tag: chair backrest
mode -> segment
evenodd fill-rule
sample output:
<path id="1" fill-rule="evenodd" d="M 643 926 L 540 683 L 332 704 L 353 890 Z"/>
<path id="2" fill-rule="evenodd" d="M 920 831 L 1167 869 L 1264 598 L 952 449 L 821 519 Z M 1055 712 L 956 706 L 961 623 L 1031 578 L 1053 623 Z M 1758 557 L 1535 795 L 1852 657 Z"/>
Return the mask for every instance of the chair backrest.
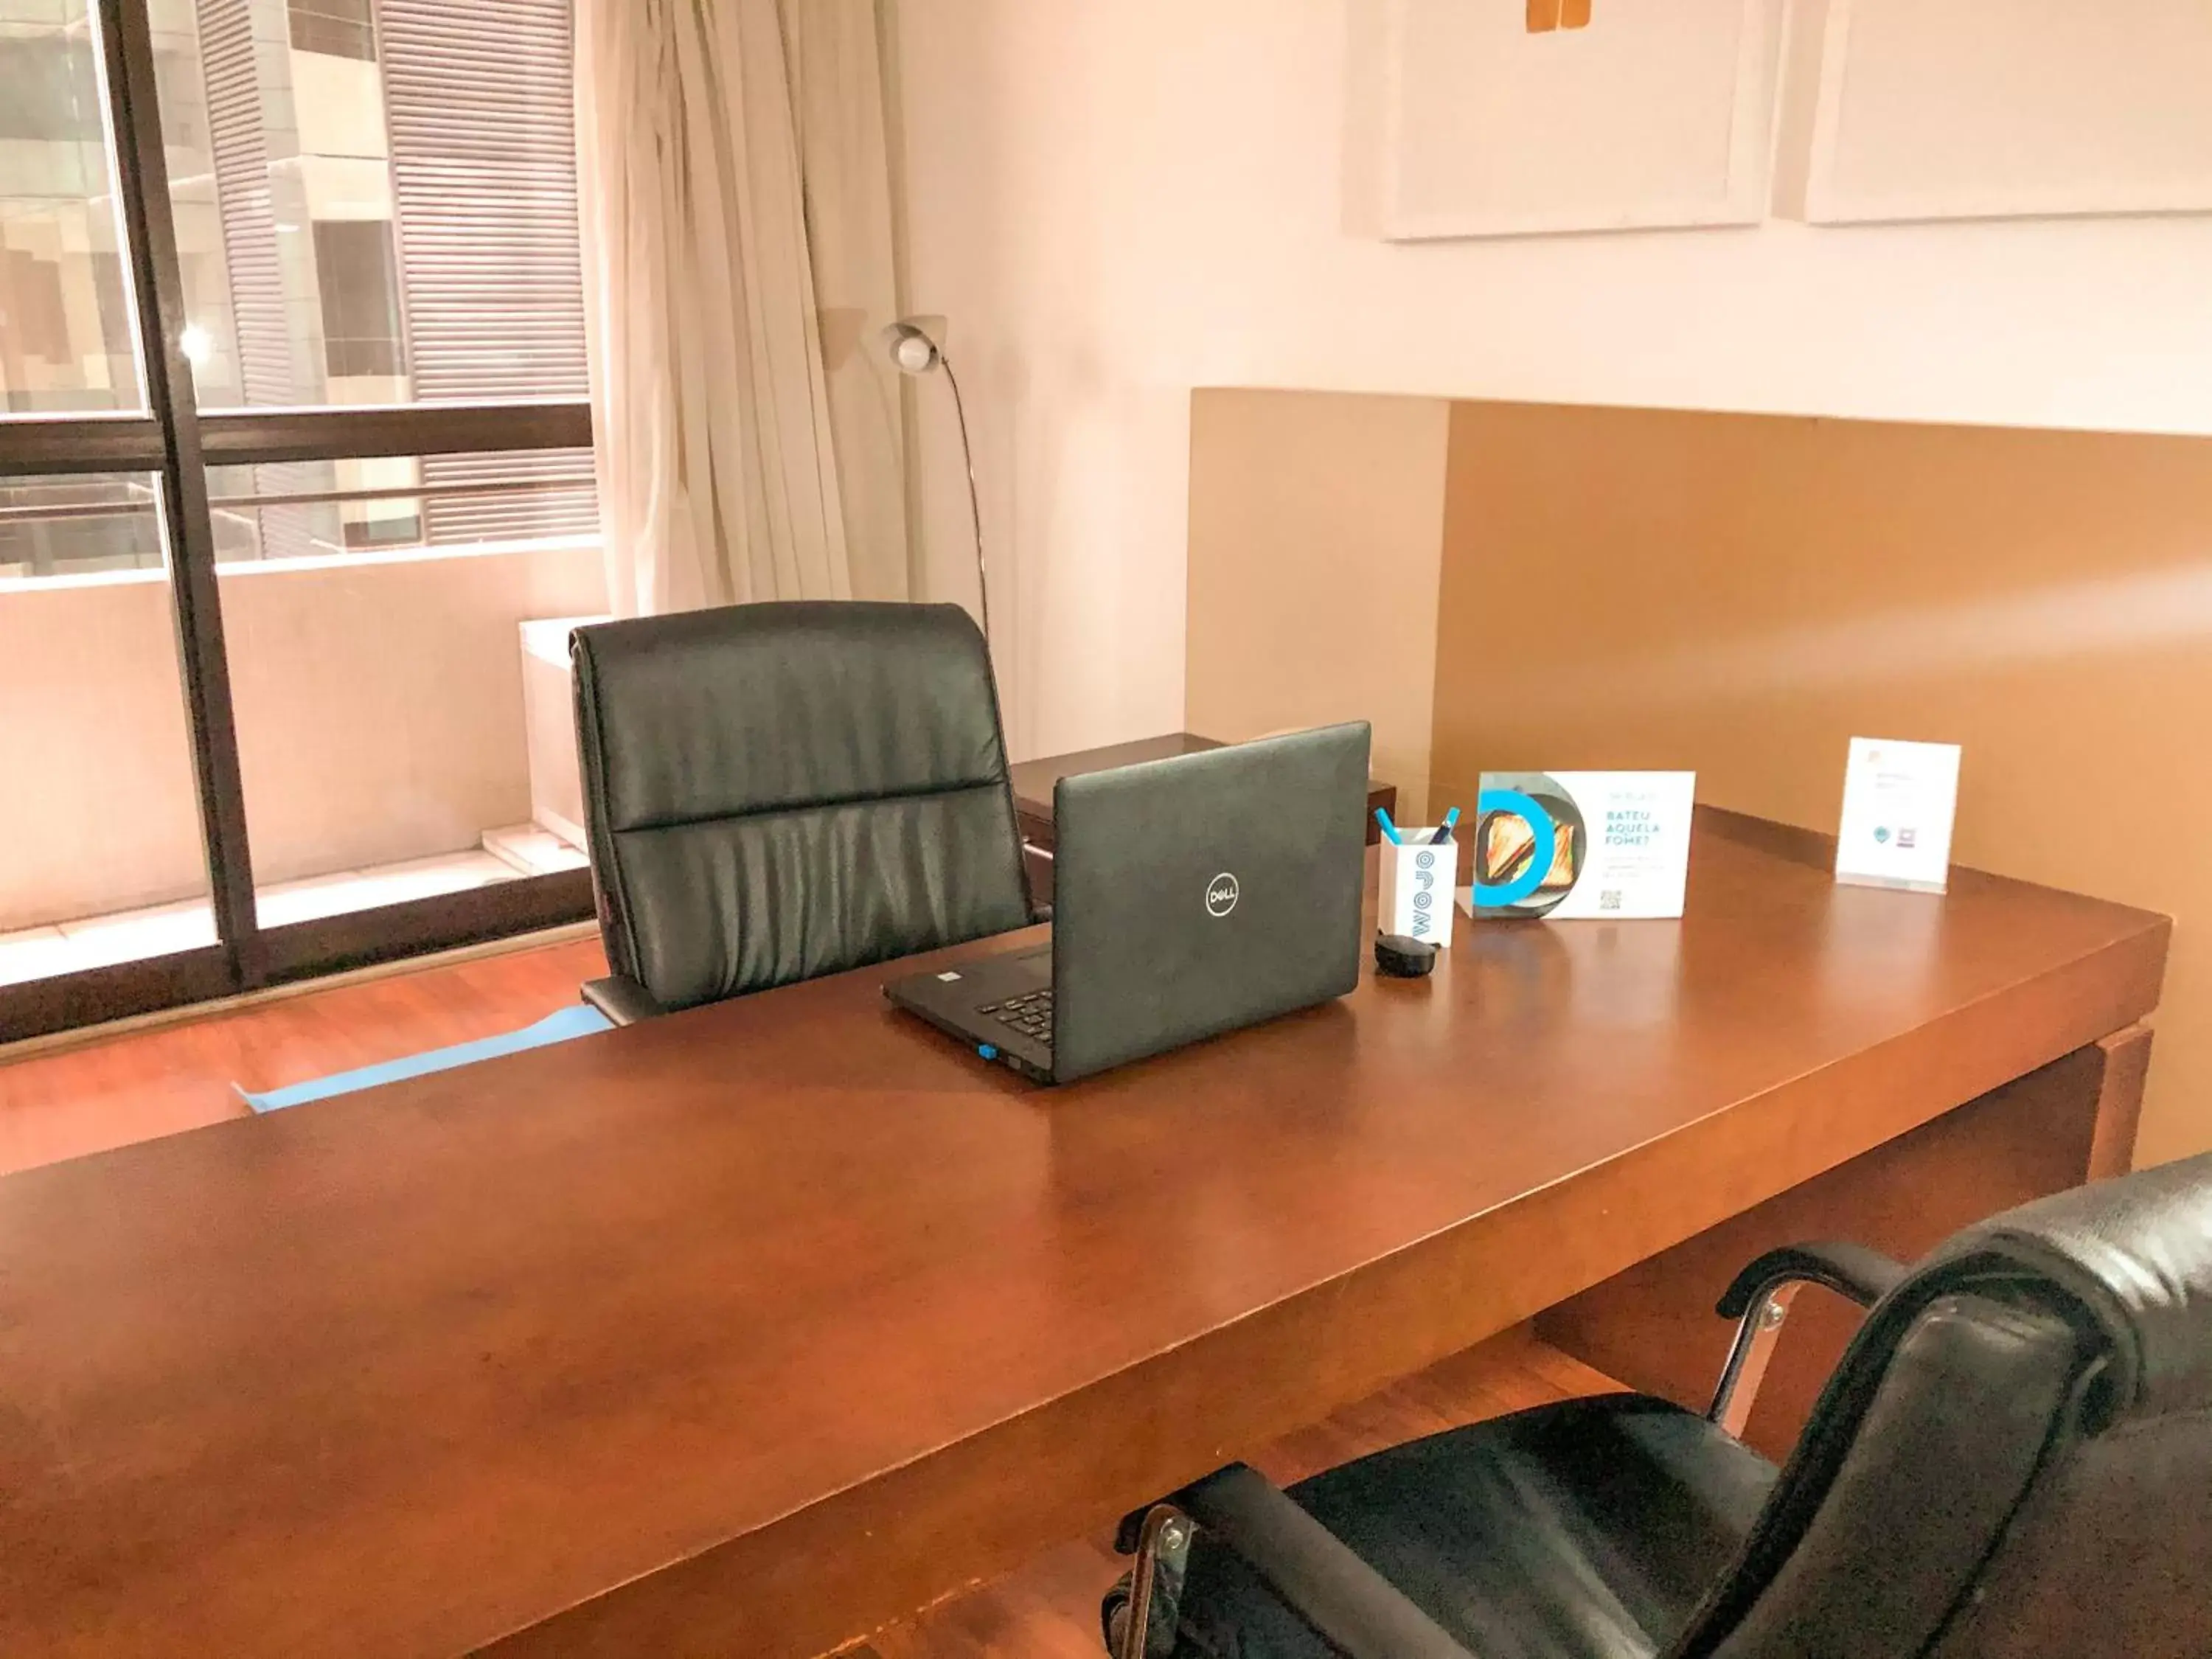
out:
<path id="1" fill-rule="evenodd" d="M 1700 1659 L 2203 1659 L 2212 1651 L 2212 1155 L 2070 1192 L 2009 1212 L 1954 1237 L 1875 1309 L 1837 1370 L 1739 1560 L 1669 1652 Z"/>
<path id="2" fill-rule="evenodd" d="M 614 623 L 578 629 L 573 642 L 578 739 L 599 917 L 611 967 L 641 981 L 665 1008 L 677 1009 L 1021 927 L 1030 915 L 994 686 L 982 636 L 959 606 L 836 602 L 749 605 Z"/>

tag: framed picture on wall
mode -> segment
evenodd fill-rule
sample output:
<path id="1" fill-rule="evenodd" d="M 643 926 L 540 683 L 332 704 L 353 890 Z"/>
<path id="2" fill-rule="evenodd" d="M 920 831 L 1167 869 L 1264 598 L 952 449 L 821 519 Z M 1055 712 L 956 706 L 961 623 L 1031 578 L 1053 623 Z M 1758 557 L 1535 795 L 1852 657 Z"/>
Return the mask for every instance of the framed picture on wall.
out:
<path id="1" fill-rule="evenodd" d="M 1816 223 L 2212 210 L 2212 0 L 1800 0 L 1796 29 L 1819 30 L 1818 84 L 1804 195 L 1805 218 Z"/>
<path id="2" fill-rule="evenodd" d="M 1784 15 L 1780 0 L 1389 0 L 1382 9 L 1382 232 L 1395 240 L 1756 223 L 1765 213 L 1772 150 L 1774 100 Z"/>

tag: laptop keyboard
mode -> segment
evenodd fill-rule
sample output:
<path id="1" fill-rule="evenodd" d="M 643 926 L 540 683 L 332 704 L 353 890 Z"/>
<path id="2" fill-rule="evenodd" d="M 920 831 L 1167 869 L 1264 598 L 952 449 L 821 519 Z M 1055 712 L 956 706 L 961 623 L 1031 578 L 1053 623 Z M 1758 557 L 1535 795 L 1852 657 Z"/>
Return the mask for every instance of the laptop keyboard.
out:
<path id="1" fill-rule="evenodd" d="M 977 1011 L 1049 1048 L 1052 1041 L 1054 993 L 1050 987 L 1011 997 L 1000 1004 L 984 1005 Z"/>

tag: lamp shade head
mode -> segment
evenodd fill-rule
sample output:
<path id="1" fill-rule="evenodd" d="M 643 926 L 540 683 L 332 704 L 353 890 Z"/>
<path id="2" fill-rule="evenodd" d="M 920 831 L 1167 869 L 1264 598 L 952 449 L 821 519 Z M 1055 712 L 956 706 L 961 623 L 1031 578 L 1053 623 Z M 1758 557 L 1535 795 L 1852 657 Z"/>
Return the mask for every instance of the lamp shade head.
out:
<path id="1" fill-rule="evenodd" d="M 920 325 L 920 319 L 909 319 L 895 322 L 882 331 L 879 340 L 893 364 L 903 373 L 918 376 L 933 371 L 942 362 L 942 351 L 935 338 Z"/>

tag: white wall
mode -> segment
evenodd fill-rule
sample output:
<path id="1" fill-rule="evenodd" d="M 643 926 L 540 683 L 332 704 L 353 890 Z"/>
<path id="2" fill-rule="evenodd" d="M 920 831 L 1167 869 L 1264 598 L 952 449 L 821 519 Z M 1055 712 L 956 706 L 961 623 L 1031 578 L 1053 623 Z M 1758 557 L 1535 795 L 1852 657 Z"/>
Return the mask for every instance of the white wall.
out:
<path id="1" fill-rule="evenodd" d="M 1021 756 L 1116 740 L 1181 725 L 1189 391 L 1199 385 L 1287 386 L 2212 433 L 2212 218 L 2114 219 L 1816 230 L 1785 222 L 1751 229 L 1392 246 L 1347 230 L 1347 130 L 1366 118 L 1351 9 L 1377 0 L 896 0 L 912 308 L 948 314 L 975 431 L 1011 739 Z M 966 512 L 947 404 L 922 387 L 925 515 L 933 595 L 969 599 Z"/>

